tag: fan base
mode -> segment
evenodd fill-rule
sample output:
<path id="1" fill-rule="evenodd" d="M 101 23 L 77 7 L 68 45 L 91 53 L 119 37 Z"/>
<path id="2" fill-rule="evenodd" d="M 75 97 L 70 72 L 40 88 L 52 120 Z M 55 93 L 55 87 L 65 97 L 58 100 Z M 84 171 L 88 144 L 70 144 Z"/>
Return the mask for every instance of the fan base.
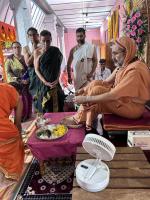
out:
<path id="1" fill-rule="evenodd" d="M 76 178 L 77 182 L 81 188 L 82 188 L 87 191 L 92 192 L 98 192 L 103 190 L 108 186 L 109 182 L 110 172 L 108 167 L 105 163 L 101 162 L 97 163 L 96 161 L 95 163 L 95 159 L 87 159 L 89 160 L 85 160 L 79 163 L 76 169 Z"/>

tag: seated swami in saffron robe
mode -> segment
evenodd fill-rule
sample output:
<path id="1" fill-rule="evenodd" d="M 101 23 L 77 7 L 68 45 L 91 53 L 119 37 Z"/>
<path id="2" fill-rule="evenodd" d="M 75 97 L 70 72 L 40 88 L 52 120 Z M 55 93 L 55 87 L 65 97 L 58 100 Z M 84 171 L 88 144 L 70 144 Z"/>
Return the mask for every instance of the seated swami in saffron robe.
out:
<path id="1" fill-rule="evenodd" d="M 77 92 L 76 96 L 74 100 L 76 103 L 80 103 L 81 105 L 77 113 L 73 116 L 64 120 L 64 124 L 77 124 L 82 123 L 86 124 L 86 129 L 91 131 L 92 127 L 92 123 L 99 113 L 112 113 L 122 117 L 134 119 L 141 117 L 144 111 L 144 105 L 146 101 L 150 99 L 150 73 L 148 67 L 144 63 L 140 61 L 135 58 L 136 54 L 136 46 L 135 42 L 130 38 L 126 37 L 122 37 L 112 44 L 112 57 L 117 67 L 109 78 L 105 81 L 93 81 L 85 87 Z"/>

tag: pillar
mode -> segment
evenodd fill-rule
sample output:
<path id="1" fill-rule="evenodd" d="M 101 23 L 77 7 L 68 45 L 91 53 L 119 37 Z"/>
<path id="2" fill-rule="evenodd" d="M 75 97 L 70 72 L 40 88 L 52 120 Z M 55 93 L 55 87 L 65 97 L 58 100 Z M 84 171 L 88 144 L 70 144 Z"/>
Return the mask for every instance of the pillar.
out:
<path id="1" fill-rule="evenodd" d="M 27 45 L 28 42 L 27 33 L 28 28 L 32 26 L 31 9 L 31 4 L 30 0 L 10 0 L 10 8 L 11 8 L 13 12 L 15 25 L 17 34 L 17 39 L 22 45 L 23 46 Z"/>
<path id="2" fill-rule="evenodd" d="M 56 27 L 57 23 L 57 17 L 53 14 L 50 14 L 46 15 L 43 24 L 44 22 L 44 25 L 45 29 L 51 32 L 52 36 L 52 44 L 53 46 L 57 46 L 57 31 Z"/>
<path id="3" fill-rule="evenodd" d="M 61 65 L 62 70 L 64 70 L 66 66 L 66 57 L 65 46 L 64 31 L 64 27 L 60 26 L 57 26 L 57 33 L 59 41 L 60 47 L 60 51 L 62 52 L 63 56 L 62 67 Z"/>

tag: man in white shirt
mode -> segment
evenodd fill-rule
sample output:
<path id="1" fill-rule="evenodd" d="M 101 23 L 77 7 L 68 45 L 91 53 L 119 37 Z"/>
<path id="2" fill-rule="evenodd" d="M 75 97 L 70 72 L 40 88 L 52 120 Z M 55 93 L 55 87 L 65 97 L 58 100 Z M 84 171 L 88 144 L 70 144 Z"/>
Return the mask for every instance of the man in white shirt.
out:
<path id="1" fill-rule="evenodd" d="M 95 75 L 94 79 L 97 80 L 106 80 L 111 74 L 111 70 L 106 67 L 106 60 L 104 59 L 100 59 L 99 64 L 100 65 L 96 68 Z"/>

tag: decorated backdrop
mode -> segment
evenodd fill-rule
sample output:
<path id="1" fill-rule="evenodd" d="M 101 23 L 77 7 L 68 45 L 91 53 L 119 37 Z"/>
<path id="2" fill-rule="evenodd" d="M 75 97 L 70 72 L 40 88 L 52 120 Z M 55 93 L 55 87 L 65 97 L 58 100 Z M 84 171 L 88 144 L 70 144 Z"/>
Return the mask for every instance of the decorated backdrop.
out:
<path id="1" fill-rule="evenodd" d="M 1 22 L 0 23 L 0 67 L 3 68 L 4 66 L 4 59 L 3 50 L 9 48 L 10 48 L 12 42 L 16 40 L 16 38 L 15 27 L 12 26 L 8 24 Z M 5 74 L 3 74 L 4 78 L 5 80 Z M 1 73 L 0 75 L 2 75 Z M 3 71 L 4 73 L 4 70 Z"/>
<path id="2" fill-rule="evenodd" d="M 144 53 L 145 46 L 148 39 L 148 21 L 147 16 L 143 15 L 143 14 L 140 9 L 138 5 L 139 4 L 139 0 L 132 0 L 134 1 L 125 0 L 126 16 L 125 24 L 124 27 L 124 31 L 127 36 L 135 40 L 135 43 L 136 41 L 138 51 L 137 52 L 137 56 L 140 58 L 142 58 Z"/>

